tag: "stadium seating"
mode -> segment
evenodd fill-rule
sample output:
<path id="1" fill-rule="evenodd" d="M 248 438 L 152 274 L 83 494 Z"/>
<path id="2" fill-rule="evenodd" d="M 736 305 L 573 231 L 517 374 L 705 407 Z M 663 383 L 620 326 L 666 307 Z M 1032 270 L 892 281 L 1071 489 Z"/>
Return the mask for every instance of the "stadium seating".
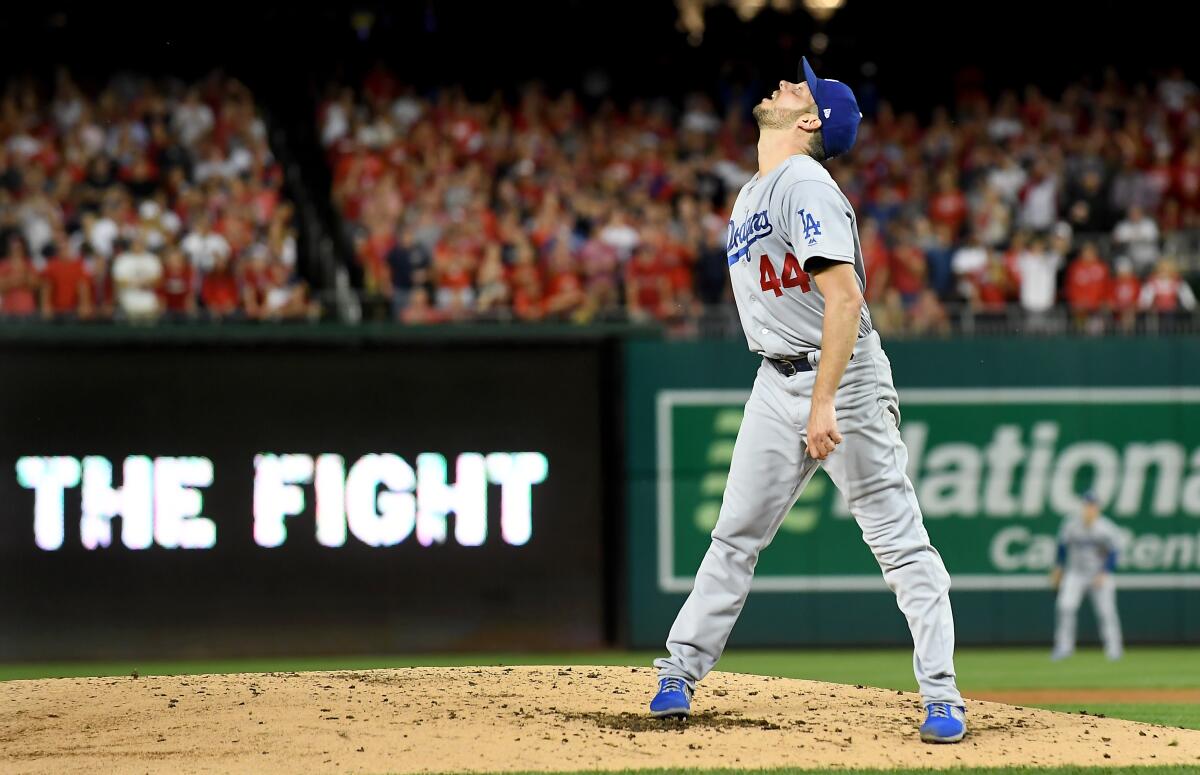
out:
<path id="1" fill-rule="evenodd" d="M 67 70 L 60 70 L 53 84 L 15 78 L 2 85 L 0 115 L 0 318 L 152 321 L 208 319 L 281 320 L 316 315 L 299 273 L 292 204 L 282 193 L 282 174 L 267 142 L 266 131 L 250 91 L 236 79 L 213 76 L 194 84 L 122 75 L 92 94 L 78 87 Z"/>
<path id="2" fill-rule="evenodd" d="M 453 89 L 422 96 L 390 75 L 373 72 L 360 87 L 332 86 L 318 110 L 318 128 L 333 172 L 332 194 L 354 246 L 365 297 L 385 301 L 396 318 L 412 321 L 653 319 L 683 327 L 716 317 L 729 321 L 725 277 L 724 230 L 733 195 L 755 170 L 755 131 L 742 104 L 717 107 L 706 95 L 689 95 L 680 104 L 652 101 L 587 106 L 571 91 L 552 96 L 530 86 L 515 100 L 471 101 Z M 1097 87 L 1072 86 L 1052 100 L 1031 86 L 1021 95 L 962 92 L 952 109 L 936 110 L 927 122 L 885 104 L 865 120 L 855 151 L 830 167 L 858 211 L 869 280 L 868 296 L 879 327 L 893 334 L 989 330 L 1098 332 L 1185 324 L 1196 302 L 1185 279 L 1200 269 L 1200 106 L 1195 85 L 1177 73 L 1152 85 L 1126 84 L 1111 76 Z"/>

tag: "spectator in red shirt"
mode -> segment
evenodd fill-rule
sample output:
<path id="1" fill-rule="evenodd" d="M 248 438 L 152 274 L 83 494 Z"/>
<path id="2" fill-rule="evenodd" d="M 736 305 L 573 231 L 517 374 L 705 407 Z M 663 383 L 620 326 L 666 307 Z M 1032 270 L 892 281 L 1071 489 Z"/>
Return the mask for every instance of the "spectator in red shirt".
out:
<path id="1" fill-rule="evenodd" d="M 239 308 L 239 300 L 238 283 L 228 256 L 219 255 L 214 258 L 213 268 L 205 274 L 201 287 L 201 299 L 208 314 L 217 320 L 235 314 Z"/>
<path id="2" fill-rule="evenodd" d="M 663 253 L 661 264 L 669 294 L 662 306 L 661 316 L 665 318 L 678 319 L 696 312 L 696 300 L 693 284 L 692 268 L 685 262 L 685 253 L 678 249 L 669 249 Z"/>
<path id="3" fill-rule="evenodd" d="M 634 252 L 628 263 L 626 270 L 626 305 L 630 318 L 641 321 L 654 317 L 660 313 L 663 302 L 670 297 L 670 289 L 668 280 L 655 254 L 647 248 L 639 247 Z"/>
<path id="4" fill-rule="evenodd" d="M 912 305 L 926 284 L 927 263 L 925 255 L 906 228 L 899 230 L 897 244 L 892 254 L 891 273 L 892 286 L 899 291 L 906 308 Z"/>
<path id="5" fill-rule="evenodd" d="M 1142 287 L 1139 299 L 1139 308 L 1162 314 L 1172 314 L 1186 311 L 1190 312 L 1196 308 L 1196 299 L 1190 287 L 1181 277 L 1173 262 L 1167 258 L 1159 261 L 1153 273 Z"/>
<path id="6" fill-rule="evenodd" d="M 1089 242 L 1084 245 L 1076 259 L 1072 261 L 1067 271 L 1065 294 L 1069 307 L 1077 321 L 1082 324 L 1088 319 L 1111 306 L 1111 278 L 1108 266 L 1101 260 L 1094 244 Z"/>
<path id="7" fill-rule="evenodd" d="M 513 312 L 518 319 L 525 321 L 536 321 L 544 318 L 546 311 L 545 299 L 541 279 L 537 273 L 529 272 L 514 276 L 513 301 Z"/>
<path id="8" fill-rule="evenodd" d="M 537 288 L 536 298 L 540 300 L 542 283 L 541 269 L 537 263 L 537 257 L 532 245 L 528 240 L 522 238 L 513 248 L 512 259 L 512 265 L 508 273 L 508 281 L 512 291 L 512 296 L 515 306 L 518 296 L 518 291 L 524 288 L 522 297 L 527 303 L 531 298 L 532 289 Z M 532 311 L 527 307 L 526 312 Z"/>
<path id="9" fill-rule="evenodd" d="M 580 307 L 584 300 L 583 285 L 576 267 L 576 261 L 567 242 L 560 239 L 556 244 L 552 253 L 545 305 L 547 316 L 552 318 L 567 319 Z"/>
<path id="10" fill-rule="evenodd" d="M 266 318 L 266 295 L 269 283 L 268 274 L 269 263 L 268 256 L 265 251 L 257 251 L 244 259 L 240 266 L 239 276 L 242 300 L 242 310 L 248 318 L 257 320 Z"/>
<path id="11" fill-rule="evenodd" d="M 400 315 L 401 321 L 408 324 L 430 324 L 441 322 L 441 314 L 431 305 L 429 290 L 424 286 L 415 286 L 408 298 L 408 303 Z"/>
<path id="12" fill-rule="evenodd" d="M 68 252 L 64 255 L 60 254 L 58 247 L 53 240 L 44 247 L 43 254 L 47 260 L 43 275 L 40 304 L 42 315 L 47 318 L 68 316 L 83 319 L 90 317 L 92 312 L 92 289 L 85 265 L 78 255 Z"/>
<path id="13" fill-rule="evenodd" d="M 437 288 L 437 306 L 442 309 L 455 305 L 469 307 L 474 303 L 474 291 L 471 267 L 466 255 L 452 248 L 443 255 L 435 264 L 435 276 Z"/>
<path id="14" fill-rule="evenodd" d="M 111 319 L 114 311 L 116 300 L 115 282 L 111 272 L 111 257 L 96 252 L 90 243 L 85 241 L 79 249 L 90 281 L 91 297 L 91 306 L 94 318 Z"/>
<path id="15" fill-rule="evenodd" d="M 983 248 L 986 252 L 986 259 L 983 267 L 971 275 L 969 285 L 970 301 L 973 308 L 982 313 L 989 314 L 1003 314 L 1009 301 L 1014 294 L 1016 285 L 1014 278 L 1006 266 L 1002 257 L 989 248 Z"/>
<path id="16" fill-rule="evenodd" d="M 18 236 L 14 235 L 9 237 L 7 254 L 0 262 L 0 317 L 14 318 L 34 316 L 38 309 L 39 276 L 29 259 L 23 240 Z"/>
<path id="17" fill-rule="evenodd" d="M 368 235 L 360 239 L 357 245 L 357 258 L 362 267 L 364 275 L 364 288 L 369 294 L 382 293 L 389 285 L 387 256 L 396 244 L 395 234 L 385 226 L 381 226 Z"/>
<path id="18" fill-rule="evenodd" d="M 165 252 L 163 262 L 163 273 L 158 284 L 158 291 L 164 310 L 168 317 L 180 318 L 185 317 L 195 317 L 197 310 L 195 274 L 182 251 L 174 246 Z"/>
<path id="19" fill-rule="evenodd" d="M 929 218 L 936 224 L 943 224 L 949 227 L 954 235 L 958 235 L 968 215 L 968 204 L 965 196 L 958 186 L 956 171 L 951 167 L 945 167 L 938 175 L 936 193 L 929 199 Z"/>
<path id="20" fill-rule="evenodd" d="M 1174 178 L 1174 189 L 1181 203 L 1185 219 L 1192 220 L 1200 213 L 1200 142 L 1194 140 L 1184 151 L 1176 167 Z"/>
<path id="21" fill-rule="evenodd" d="M 1141 282 L 1135 273 L 1132 261 L 1126 258 L 1120 258 L 1116 264 L 1116 275 L 1112 282 L 1111 303 L 1121 329 L 1127 331 L 1131 331 L 1136 321 L 1136 316 L 1141 293 Z"/>
<path id="22" fill-rule="evenodd" d="M 887 245 L 880 232 L 877 221 L 872 218 L 865 218 L 862 223 L 860 241 L 866 278 L 866 298 L 868 302 L 880 301 L 890 286 L 891 256 Z"/>

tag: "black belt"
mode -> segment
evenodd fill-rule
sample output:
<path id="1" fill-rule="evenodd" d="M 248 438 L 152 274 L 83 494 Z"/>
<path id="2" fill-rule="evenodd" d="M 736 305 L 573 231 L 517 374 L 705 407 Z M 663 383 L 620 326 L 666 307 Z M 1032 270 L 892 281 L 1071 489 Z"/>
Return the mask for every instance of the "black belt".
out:
<path id="1" fill-rule="evenodd" d="M 812 371 L 814 367 L 811 365 L 806 355 L 795 359 L 786 359 L 766 358 L 784 377 L 789 377 L 799 373 Z"/>

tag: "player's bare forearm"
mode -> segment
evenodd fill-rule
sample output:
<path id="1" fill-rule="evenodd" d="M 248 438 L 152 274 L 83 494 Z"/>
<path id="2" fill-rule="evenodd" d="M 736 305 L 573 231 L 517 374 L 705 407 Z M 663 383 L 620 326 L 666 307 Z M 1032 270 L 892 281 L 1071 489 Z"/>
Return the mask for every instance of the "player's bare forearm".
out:
<path id="1" fill-rule="evenodd" d="M 813 392 L 813 402 L 832 404 L 857 340 L 863 299 L 853 267 L 849 264 L 837 263 L 816 271 L 814 279 L 824 298 L 825 306 L 821 354 Z"/>
<path id="2" fill-rule="evenodd" d="M 844 263 L 832 263 L 814 271 L 813 277 L 825 300 L 821 354 L 815 380 L 809 419 L 806 429 L 808 454 L 819 460 L 826 458 L 843 439 L 837 427 L 834 398 L 856 344 L 863 299 L 853 267 Z"/>

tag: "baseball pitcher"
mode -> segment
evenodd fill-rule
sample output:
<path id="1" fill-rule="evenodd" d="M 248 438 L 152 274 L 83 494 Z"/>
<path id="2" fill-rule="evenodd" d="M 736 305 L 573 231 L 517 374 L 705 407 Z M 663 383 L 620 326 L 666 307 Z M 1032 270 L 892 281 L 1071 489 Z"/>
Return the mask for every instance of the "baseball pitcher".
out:
<path id="1" fill-rule="evenodd" d="M 695 686 L 715 666 L 746 600 L 757 559 L 818 466 L 822 466 L 845 498 L 908 623 L 914 643 L 914 670 L 928 712 L 919 734 L 928 742 L 958 742 L 966 732 L 964 703 L 956 687 L 953 659 L 954 633 L 947 572 L 924 527 L 913 486 L 905 473 L 909 455 L 899 433 L 900 413 L 889 362 L 864 302 L 865 272 L 854 209 L 821 163 L 852 149 L 861 117 L 852 89 L 837 81 L 817 78 L 805 59 L 798 83 L 784 81 L 752 111 L 759 127 L 758 173 L 742 188 L 730 217 L 727 255 L 733 293 L 750 350 L 763 356 L 735 445 L 719 518 L 691 592 L 668 635 L 668 656 L 657 660 L 659 690 L 650 705 L 652 716 L 687 716 Z"/>
<path id="2" fill-rule="evenodd" d="M 1057 561 L 1050 580 L 1057 589 L 1055 642 L 1052 658 L 1059 661 L 1074 653 L 1077 613 L 1085 592 L 1090 592 L 1093 608 L 1098 621 L 1106 655 L 1111 660 L 1119 659 L 1123 652 L 1121 629 L 1116 603 L 1114 575 L 1121 532 L 1113 522 L 1101 514 L 1096 496 L 1089 492 L 1084 494 L 1081 512 L 1065 520 L 1058 537 Z"/>

